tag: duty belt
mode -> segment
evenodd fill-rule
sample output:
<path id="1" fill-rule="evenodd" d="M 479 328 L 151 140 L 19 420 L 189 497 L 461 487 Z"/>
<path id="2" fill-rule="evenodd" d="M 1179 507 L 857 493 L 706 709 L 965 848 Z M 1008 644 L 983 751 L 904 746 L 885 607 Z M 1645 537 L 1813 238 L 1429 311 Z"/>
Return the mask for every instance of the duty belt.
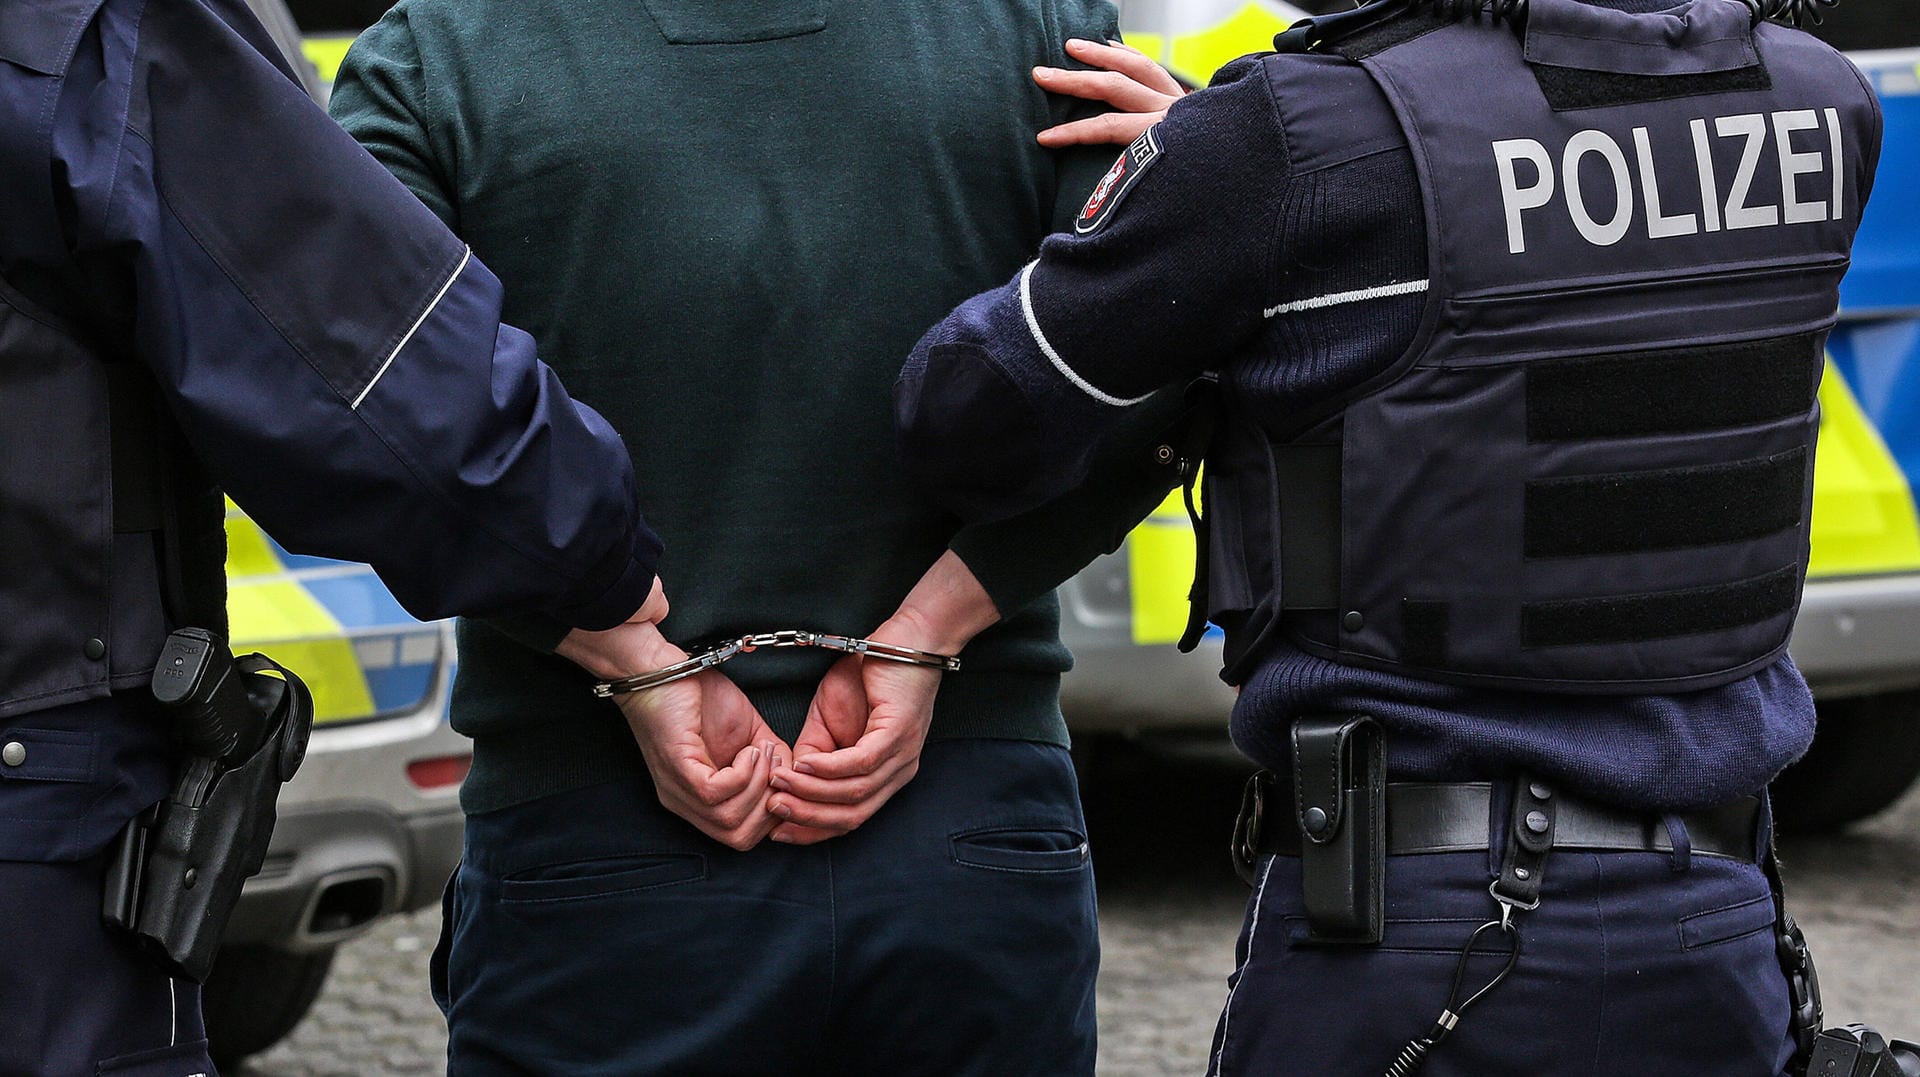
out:
<path id="1" fill-rule="evenodd" d="M 1405 782 L 1386 784 L 1386 851 L 1388 855 L 1472 851 L 1490 848 L 1493 783 L 1439 783 Z M 1553 840 L 1556 849 L 1671 852 L 1675 846 L 1661 814 L 1610 808 L 1559 793 Z M 1719 856 L 1757 864 L 1755 825 L 1761 801 L 1751 795 L 1711 809 L 1679 814 L 1693 855 Z M 1242 812 L 1259 820 L 1243 838 L 1241 852 L 1301 856 L 1303 836 L 1284 810 L 1267 813 Z M 1269 804 L 1288 804 L 1284 791 Z"/>

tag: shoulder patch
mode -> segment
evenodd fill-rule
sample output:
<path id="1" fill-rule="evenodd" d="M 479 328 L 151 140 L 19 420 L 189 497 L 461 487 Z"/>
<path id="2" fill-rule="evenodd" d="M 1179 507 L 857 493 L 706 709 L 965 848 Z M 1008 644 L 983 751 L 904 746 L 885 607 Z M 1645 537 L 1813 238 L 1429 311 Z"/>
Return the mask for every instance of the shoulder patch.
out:
<path id="1" fill-rule="evenodd" d="M 1099 182 L 1074 222 L 1075 234 L 1085 235 L 1101 227 L 1112 215 L 1120 201 L 1150 165 L 1163 154 L 1154 132 L 1156 128 L 1150 127 L 1129 145 Z"/>

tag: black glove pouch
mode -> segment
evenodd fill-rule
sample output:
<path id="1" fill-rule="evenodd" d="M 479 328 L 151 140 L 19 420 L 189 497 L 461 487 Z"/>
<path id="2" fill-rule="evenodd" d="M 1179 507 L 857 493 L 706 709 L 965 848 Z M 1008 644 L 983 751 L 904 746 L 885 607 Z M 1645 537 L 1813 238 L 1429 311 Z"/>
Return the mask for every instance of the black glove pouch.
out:
<path id="1" fill-rule="evenodd" d="M 1382 938 L 1386 839 L 1384 738 L 1377 724 L 1365 715 L 1302 717 L 1292 730 L 1295 822 L 1302 835 L 1302 885 L 1310 937 L 1320 943 L 1378 944 Z"/>

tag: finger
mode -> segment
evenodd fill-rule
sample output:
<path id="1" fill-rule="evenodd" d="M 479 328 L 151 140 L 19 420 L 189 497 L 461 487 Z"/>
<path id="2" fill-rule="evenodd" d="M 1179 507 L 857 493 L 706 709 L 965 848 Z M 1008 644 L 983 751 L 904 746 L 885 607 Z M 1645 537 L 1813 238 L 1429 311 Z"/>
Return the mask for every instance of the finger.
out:
<path id="1" fill-rule="evenodd" d="M 752 757 L 748 780 L 739 792 L 713 808 L 712 816 L 729 830 L 736 829 L 749 822 L 757 822 L 768 791 L 770 774 L 775 753 L 772 742 L 765 742 L 750 749 Z"/>
<path id="2" fill-rule="evenodd" d="M 717 842 L 729 844 L 728 828 L 721 826 L 709 816 L 710 809 L 689 797 L 685 793 L 660 785 L 657 789 L 658 800 L 663 807 L 695 828 L 701 833 Z"/>
<path id="3" fill-rule="evenodd" d="M 749 780 L 743 790 L 714 809 L 713 816 L 729 830 L 737 831 L 750 824 L 758 825 L 764 822 L 764 806 L 769 789 L 769 779 L 776 753 L 774 746 L 778 741 L 768 740 L 757 746 Z"/>
<path id="4" fill-rule="evenodd" d="M 720 804 L 697 806 L 695 825 L 710 836 L 733 848 L 743 850 L 757 844 L 778 822 L 769 819 L 763 808 L 767 780 L 775 754 L 775 740 L 753 747 L 754 762 L 749 772 L 750 778 L 746 788 L 735 796 Z"/>
<path id="5" fill-rule="evenodd" d="M 862 674 L 863 662 L 859 656 L 849 655 L 835 663 L 823 679 L 815 697 L 828 741 L 825 750 L 829 751 L 855 743 L 866 729 L 870 710 Z"/>
<path id="6" fill-rule="evenodd" d="M 899 747 L 900 737 L 896 730 L 882 728 L 871 732 L 854 745 L 827 753 L 819 753 L 795 760 L 791 768 L 802 776 L 812 776 L 830 779 L 843 779 L 876 773 Z"/>
<path id="7" fill-rule="evenodd" d="M 695 752 L 682 755 L 674 761 L 672 774 L 693 800 L 709 808 L 714 808 L 740 795 L 752 787 L 756 767 L 761 761 L 762 749 L 755 744 L 742 748 L 728 767 L 716 770 Z"/>
<path id="8" fill-rule="evenodd" d="M 789 794 L 794 798 L 812 802 L 838 804 L 855 804 L 874 796 L 891 772 L 886 768 L 879 772 L 841 779 L 827 779 L 791 771 L 776 773 L 770 786 L 777 792 Z"/>
<path id="9" fill-rule="evenodd" d="M 1069 39 L 1065 45 L 1067 53 L 1074 58 L 1098 67 L 1124 74 L 1137 83 L 1173 97 L 1183 96 L 1186 90 L 1166 69 L 1138 49 L 1117 42 L 1105 44 L 1082 39 Z"/>
<path id="10" fill-rule="evenodd" d="M 656 575 L 652 586 L 646 599 L 641 607 L 630 620 L 652 622 L 656 623 L 664 619 L 670 611 L 670 605 L 664 591 L 663 581 Z"/>
<path id="11" fill-rule="evenodd" d="M 1036 138 L 1044 147 L 1057 148 L 1074 145 L 1129 144 L 1143 132 L 1164 117 L 1164 112 L 1152 113 L 1110 113 L 1055 126 L 1040 131 Z"/>
<path id="12" fill-rule="evenodd" d="M 817 699 L 809 710 L 808 715 L 793 745 L 793 752 L 795 756 L 833 751 L 837 746 L 833 743 L 831 733 L 827 730 L 824 718 L 820 715 Z"/>
<path id="13" fill-rule="evenodd" d="M 1036 83 L 1050 92 L 1107 103 L 1128 112 L 1154 112 L 1164 110 L 1171 102 L 1168 94 L 1150 88 L 1124 75 L 1107 71 L 1078 71 L 1036 66 L 1033 73 Z"/>
<path id="14" fill-rule="evenodd" d="M 850 832 L 869 820 L 889 799 L 893 790 L 887 788 L 882 795 L 856 805 L 819 804 L 776 797 L 776 816 L 782 821 L 816 829 L 842 833 Z"/>
<path id="15" fill-rule="evenodd" d="M 783 844 L 800 845 L 812 845 L 840 836 L 843 832 L 801 826 L 790 823 L 782 823 L 769 834 L 770 839 Z"/>
<path id="16" fill-rule="evenodd" d="M 834 739 L 818 709 L 819 702 L 816 698 L 806 721 L 794 742 L 790 757 L 784 756 L 776 761 L 772 778 L 776 785 L 783 780 L 790 779 L 798 773 L 792 769 L 795 762 L 802 758 L 832 753 L 841 747 Z M 856 736 L 849 744 L 857 742 Z"/>

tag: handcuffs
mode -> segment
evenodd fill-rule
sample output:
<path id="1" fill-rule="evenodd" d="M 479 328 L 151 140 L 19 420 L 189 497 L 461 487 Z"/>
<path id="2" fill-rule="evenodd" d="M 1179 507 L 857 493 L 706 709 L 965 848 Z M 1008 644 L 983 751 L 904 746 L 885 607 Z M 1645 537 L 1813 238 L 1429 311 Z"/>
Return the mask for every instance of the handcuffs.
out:
<path id="1" fill-rule="evenodd" d="M 904 646 L 866 639 L 801 630 L 783 630 L 749 635 L 710 646 L 684 660 L 651 672 L 597 683 L 592 694 L 601 699 L 648 690 L 693 677 L 724 663 L 739 655 L 766 648 L 815 647 L 889 661 L 953 672 L 961 668 L 961 659 Z"/>

